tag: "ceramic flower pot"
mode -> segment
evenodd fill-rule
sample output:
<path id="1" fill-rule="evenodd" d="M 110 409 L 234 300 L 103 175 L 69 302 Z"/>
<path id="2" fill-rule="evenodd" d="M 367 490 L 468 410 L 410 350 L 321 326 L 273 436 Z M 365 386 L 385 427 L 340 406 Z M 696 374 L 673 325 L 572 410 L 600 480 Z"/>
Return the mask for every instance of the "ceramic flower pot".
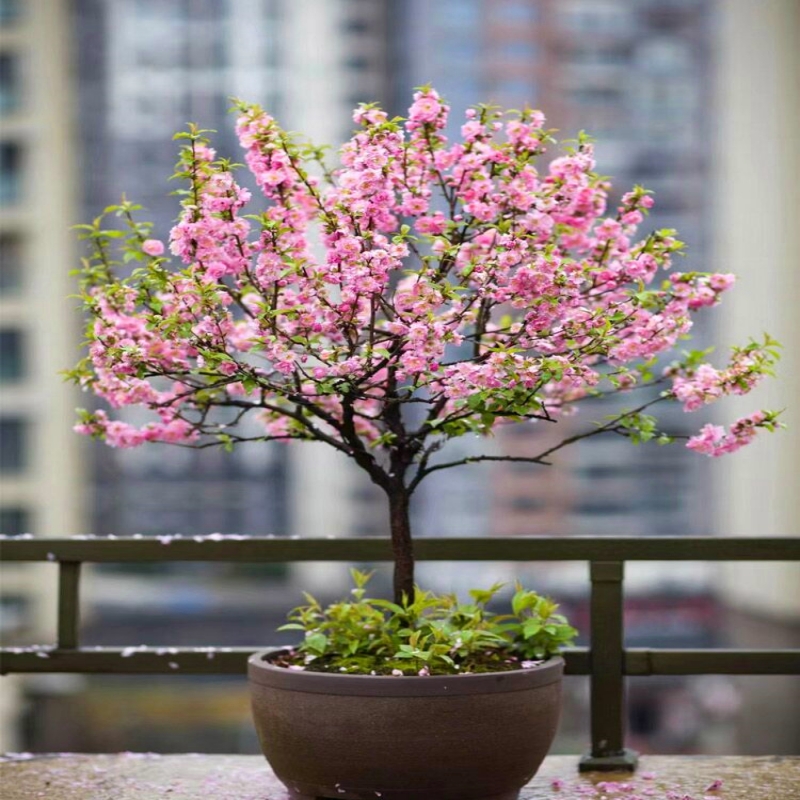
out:
<path id="1" fill-rule="evenodd" d="M 560 713 L 563 658 L 552 658 L 537 668 L 498 673 L 447 676 L 407 677 L 332 674 L 290 670 L 270 664 L 270 652 L 253 654 L 248 665 L 254 719 L 265 757 L 294 800 L 325 798 L 353 800 L 514 800 L 541 764 L 554 738 Z"/>

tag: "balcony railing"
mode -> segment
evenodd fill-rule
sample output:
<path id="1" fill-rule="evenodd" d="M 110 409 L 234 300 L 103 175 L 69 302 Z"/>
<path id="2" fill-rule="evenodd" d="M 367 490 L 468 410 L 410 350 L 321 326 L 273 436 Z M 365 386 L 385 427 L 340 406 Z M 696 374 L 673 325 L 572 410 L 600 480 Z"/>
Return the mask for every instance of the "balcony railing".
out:
<path id="1" fill-rule="evenodd" d="M 800 675 L 800 649 L 784 650 L 624 648 L 623 587 L 625 562 L 635 561 L 800 561 L 800 538 L 624 537 L 522 537 L 477 539 L 423 538 L 415 543 L 416 557 L 422 561 L 588 561 L 591 596 L 590 647 L 565 650 L 566 674 L 591 676 L 591 753 L 581 761 L 581 769 L 608 769 L 635 766 L 635 754 L 625 749 L 624 734 L 625 705 L 624 680 L 626 676 L 723 674 L 728 675 Z M 391 561 L 390 540 L 382 538 L 351 539 L 230 537 L 205 537 L 25 539 L 17 538 L 3 540 L 0 560 L 7 562 L 58 562 L 59 572 L 57 645 L 51 648 L 5 648 L 0 651 L 0 673 L 244 674 L 248 655 L 258 648 L 81 648 L 79 635 L 80 575 L 82 563 L 181 562 L 289 562 L 300 561 L 371 562 Z"/>

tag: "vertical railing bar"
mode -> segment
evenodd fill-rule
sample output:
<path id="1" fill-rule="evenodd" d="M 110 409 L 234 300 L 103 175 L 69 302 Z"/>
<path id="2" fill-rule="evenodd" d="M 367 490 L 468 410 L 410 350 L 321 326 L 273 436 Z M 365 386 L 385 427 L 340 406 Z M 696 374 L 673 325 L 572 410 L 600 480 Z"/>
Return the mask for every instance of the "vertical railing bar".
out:
<path id="1" fill-rule="evenodd" d="M 624 738 L 622 653 L 623 643 L 622 598 L 622 583 L 625 565 L 621 562 L 592 562 L 591 567 L 591 659 L 592 667 L 591 716 L 592 756 L 597 757 L 616 755 L 622 751 Z"/>
<path id="2" fill-rule="evenodd" d="M 80 574 L 81 562 L 75 561 L 59 562 L 58 620 L 57 639 L 59 649 L 77 649 L 79 645 L 80 599 L 79 591 L 80 587 Z"/>
<path id="3" fill-rule="evenodd" d="M 591 620 L 590 625 L 591 646 L 590 653 L 591 675 L 591 753 L 580 760 L 580 770 L 593 770 L 634 769 L 636 764 L 636 754 L 624 748 L 625 713 L 624 694 L 624 660 L 623 593 L 624 561 L 592 561 L 590 565 L 591 590 L 590 605 Z"/>

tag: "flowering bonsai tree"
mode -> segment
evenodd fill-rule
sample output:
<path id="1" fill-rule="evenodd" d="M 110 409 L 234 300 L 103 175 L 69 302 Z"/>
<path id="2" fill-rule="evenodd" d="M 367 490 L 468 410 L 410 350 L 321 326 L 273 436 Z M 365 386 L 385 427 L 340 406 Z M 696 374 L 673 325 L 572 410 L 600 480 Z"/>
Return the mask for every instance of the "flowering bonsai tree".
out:
<path id="1" fill-rule="evenodd" d="M 103 227 L 103 216 L 81 229 L 93 247 L 81 270 L 88 323 L 88 356 L 71 375 L 115 410 L 133 406 L 150 410 L 154 419 L 139 427 L 100 411 L 84 412 L 77 430 L 122 448 L 160 441 L 198 447 L 253 441 L 321 441 L 352 458 L 387 495 L 394 559 L 395 604 L 414 597 L 414 558 L 409 520 L 409 501 L 421 482 L 436 471 L 484 461 L 511 460 L 547 465 L 558 450 L 581 439 L 615 432 L 636 441 L 688 439 L 685 446 L 711 457 L 733 451 L 778 424 L 774 412 L 759 411 L 725 428 L 707 424 L 693 437 L 674 436 L 645 411 L 675 401 L 691 412 L 725 395 L 747 393 L 776 361 L 776 343 L 768 339 L 738 347 L 725 367 L 703 363 L 706 353 L 689 352 L 657 371 L 656 359 L 687 337 L 695 311 L 717 304 L 735 280 L 730 274 L 670 271 L 672 256 L 683 247 L 672 230 L 638 231 L 654 200 L 641 186 L 625 193 L 616 209 L 607 209 L 609 183 L 594 171 L 593 145 L 583 136 L 550 162 L 541 159 L 552 138 L 539 111 L 504 113 L 486 105 L 470 109 L 455 143 L 443 135 L 449 108 L 432 88 L 417 91 L 407 119 L 391 119 L 374 105 L 362 105 L 353 113 L 358 129 L 341 149 L 337 168 L 326 166 L 322 150 L 287 133 L 260 107 L 241 103 L 236 127 L 247 165 L 264 200 L 247 211 L 252 193 L 235 181 L 238 165 L 217 157 L 203 131 L 193 127 L 175 137 L 183 143 L 175 176 L 184 182 L 182 210 L 167 249 L 129 201 L 105 210 L 124 219 L 123 230 Z M 487 436 L 505 422 L 549 426 L 586 401 L 624 392 L 642 399 L 609 418 L 575 427 L 561 443 L 521 458 L 487 454 L 452 460 L 433 457 L 449 440 L 469 433 Z M 258 432 L 236 425 L 247 416 L 258 420 Z"/>

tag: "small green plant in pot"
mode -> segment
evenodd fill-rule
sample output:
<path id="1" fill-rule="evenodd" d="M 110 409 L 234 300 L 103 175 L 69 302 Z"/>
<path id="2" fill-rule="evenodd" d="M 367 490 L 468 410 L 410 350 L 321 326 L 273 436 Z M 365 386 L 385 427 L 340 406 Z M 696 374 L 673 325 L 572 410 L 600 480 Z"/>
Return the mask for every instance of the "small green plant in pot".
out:
<path id="1" fill-rule="evenodd" d="M 322 607 L 312 596 L 307 595 L 308 604 L 294 610 L 290 615 L 291 622 L 280 629 L 302 631 L 305 636 L 297 649 L 283 653 L 274 663 L 293 669 L 377 675 L 450 675 L 509 671 L 537 666 L 573 641 L 576 632 L 557 611 L 558 605 L 551 600 L 517 586 L 511 602 L 512 614 L 496 615 L 485 607 L 504 586 L 498 583 L 488 590 L 470 591 L 472 602 L 461 603 L 455 595 L 439 595 L 418 589 L 398 605 L 385 599 L 365 597 L 368 574 L 353 570 L 353 599 Z"/>
<path id="2" fill-rule="evenodd" d="M 358 129 L 329 166 L 322 150 L 287 133 L 259 106 L 238 103 L 237 130 L 248 168 L 266 204 L 256 205 L 234 176 L 239 166 L 217 156 L 203 130 L 184 131 L 176 177 L 184 181 L 182 211 L 167 248 L 127 200 L 105 211 L 123 219 L 122 230 L 104 227 L 102 216 L 81 229 L 92 246 L 82 270 L 89 352 L 72 376 L 115 409 L 133 406 L 148 408 L 153 420 L 137 427 L 102 410 L 83 413 L 78 430 L 121 448 L 156 442 L 231 448 L 244 441 L 322 441 L 352 459 L 386 495 L 394 560 L 393 599 L 367 597 L 366 576 L 355 571 L 354 597 L 322 609 L 312 597 L 290 616 L 303 641 L 295 650 L 254 655 L 249 664 L 255 718 L 266 756 L 294 796 L 398 800 L 511 800 L 536 771 L 556 731 L 563 660 L 556 653 L 575 634 L 551 601 L 517 586 L 506 615 L 486 608 L 499 587 L 475 591 L 467 602 L 417 589 L 409 509 L 420 482 L 441 470 L 499 460 L 548 465 L 561 448 L 585 438 L 616 433 L 637 442 L 675 443 L 713 457 L 736 449 L 779 424 L 774 412 L 758 411 L 725 427 L 707 424 L 691 438 L 663 430 L 650 408 L 675 401 L 691 412 L 725 395 L 746 393 L 772 370 L 777 345 L 769 339 L 734 348 L 728 364 L 713 367 L 699 351 L 682 352 L 666 369 L 656 362 L 688 335 L 694 312 L 715 304 L 733 282 L 733 275 L 670 271 L 672 256 L 683 247 L 670 229 L 638 233 L 653 202 L 647 190 L 635 186 L 607 213 L 609 184 L 595 172 L 592 144 L 584 135 L 547 163 L 541 157 L 553 140 L 539 111 L 508 112 L 482 106 L 468 110 L 457 142 L 444 136 L 449 108 L 432 88 L 417 91 L 407 119 L 392 119 L 374 105 L 361 105 L 353 116 Z M 619 393 L 629 393 L 630 406 L 594 423 L 574 424 L 561 442 L 523 457 L 491 454 L 449 459 L 446 443 L 463 435 L 489 436 L 501 423 L 552 426 L 573 408 Z"/>

